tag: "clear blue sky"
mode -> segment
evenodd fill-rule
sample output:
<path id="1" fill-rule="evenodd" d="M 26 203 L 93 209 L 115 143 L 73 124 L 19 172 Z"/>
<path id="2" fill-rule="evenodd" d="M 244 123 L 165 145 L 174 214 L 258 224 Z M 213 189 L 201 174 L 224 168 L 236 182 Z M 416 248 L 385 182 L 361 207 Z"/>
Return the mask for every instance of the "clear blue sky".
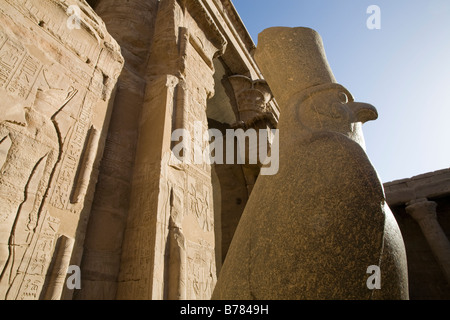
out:
<path id="1" fill-rule="evenodd" d="M 232 0 L 256 45 L 258 34 L 266 28 L 276 26 L 309 27 L 318 31 L 323 39 L 328 59 L 337 81 L 349 89 L 357 101 L 372 103 L 379 111 L 379 120 L 364 125 L 367 152 L 384 183 L 450 167 L 450 0 L 240 0 Z M 366 12 L 369 5 L 378 5 L 381 10 L 381 30 L 369 30 L 365 24 L 369 16 Z"/>

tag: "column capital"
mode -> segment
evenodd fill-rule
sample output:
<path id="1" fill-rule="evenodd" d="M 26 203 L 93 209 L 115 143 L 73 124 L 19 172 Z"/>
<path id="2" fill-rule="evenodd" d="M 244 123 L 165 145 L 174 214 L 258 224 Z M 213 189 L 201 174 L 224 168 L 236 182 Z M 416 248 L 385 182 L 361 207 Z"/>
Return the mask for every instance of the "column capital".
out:
<path id="1" fill-rule="evenodd" d="M 429 201 L 428 199 L 424 198 L 423 199 L 419 199 L 406 203 L 406 212 L 414 218 L 418 222 L 425 219 L 437 219 L 437 215 L 436 211 L 437 207 L 437 203 L 433 201 Z"/>
<path id="2" fill-rule="evenodd" d="M 273 99 L 273 95 L 266 81 L 261 79 L 255 80 L 243 75 L 235 75 L 228 78 L 233 88 L 239 112 L 239 117 L 242 122 L 249 126 L 259 119 L 264 119 L 271 120 L 276 118 L 271 112 L 269 104 Z M 277 121 L 271 121 L 274 123 Z"/>
<path id="3" fill-rule="evenodd" d="M 439 224 L 436 211 L 437 203 L 426 199 L 419 199 L 406 204 L 406 212 L 414 218 L 419 225 L 433 253 L 443 272 L 448 283 L 450 284 L 450 243 L 446 235 Z"/>

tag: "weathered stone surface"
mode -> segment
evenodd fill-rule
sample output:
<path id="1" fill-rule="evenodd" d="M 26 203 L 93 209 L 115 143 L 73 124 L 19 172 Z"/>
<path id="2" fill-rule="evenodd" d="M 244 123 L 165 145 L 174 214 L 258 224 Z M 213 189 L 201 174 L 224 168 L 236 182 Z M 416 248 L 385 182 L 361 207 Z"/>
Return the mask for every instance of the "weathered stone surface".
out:
<path id="1" fill-rule="evenodd" d="M 86 222 L 88 218 L 111 110 L 109 102 L 123 64 L 120 48 L 107 32 L 104 24 L 84 1 L 50 1 L 7 0 L 0 2 L 0 132 L 0 299 L 58 299 L 70 296 L 72 292 L 65 290 L 64 281 L 69 263 L 80 264 Z M 67 10 L 70 3 L 79 7 L 79 28 L 69 28 Z"/>
<path id="2" fill-rule="evenodd" d="M 446 169 L 419 175 L 408 179 L 404 179 L 387 183 L 384 184 L 387 199 L 389 206 L 394 206 L 403 205 L 415 199 L 428 198 L 436 198 L 445 197 L 450 195 L 450 169 Z"/>
<path id="3" fill-rule="evenodd" d="M 0 3 L 0 205 L 0 299 L 209 299 L 244 208 L 254 189 L 259 196 L 250 201 L 228 259 L 239 262 L 237 269 L 224 266 L 230 281 L 220 281 L 215 297 L 237 289 L 232 298 L 363 298 L 373 293 L 372 299 L 406 297 L 403 251 L 396 223 L 385 207 L 381 185 L 365 153 L 360 124 L 377 116 L 373 106 L 354 103 L 350 93 L 335 81 L 316 33 L 297 28 L 300 38 L 291 37 L 291 29 L 267 43 L 264 56 L 274 48 L 275 58 L 258 55 L 264 76 L 250 53 L 256 48 L 230 0 L 5 0 Z M 278 126 L 280 111 L 272 91 L 283 108 L 281 169 L 278 177 L 258 177 L 261 164 L 181 164 L 175 160 L 170 135 L 176 129 L 185 129 L 194 137 L 198 121 L 202 130 L 253 129 L 270 131 Z M 391 200 L 401 205 L 418 197 L 438 197 L 450 195 L 447 171 L 387 185 Z M 366 269 L 381 262 L 382 291 L 368 292 Z M 68 290 L 66 283 L 68 265 L 81 267 L 81 290 Z M 78 6 L 81 20 L 77 20 L 78 11 L 67 11 L 70 5 Z M 258 217 L 249 216 L 248 211 L 256 212 Z M 438 210 L 447 210 L 440 201 Z"/>
<path id="4" fill-rule="evenodd" d="M 207 101 L 214 93 L 214 71 L 213 58 L 225 49 L 226 41 L 202 3 L 197 1 L 185 1 L 182 6 L 176 0 L 161 1 L 158 7 L 153 44 L 146 73 L 147 84 L 139 125 L 139 136 L 132 180 L 131 201 L 125 233 L 117 294 L 117 299 L 210 299 L 216 280 L 214 214 L 211 169 L 209 164 L 195 164 L 192 158 L 186 165 L 173 162 L 171 134 L 175 129 L 184 129 L 195 138 L 195 122 L 199 123 L 203 131 L 207 131 L 208 125 L 206 114 Z"/>
<path id="5" fill-rule="evenodd" d="M 419 225 L 435 257 L 438 262 L 447 281 L 450 285 L 450 243 L 445 233 L 437 220 L 437 203 L 426 199 L 417 199 L 408 203 L 406 207 L 406 212 L 413 217 L 413 218 Z"/>
<path id="6" fill-rule="evenodd" d="M 277 175 L 259 177 L 238 226 L 214 292 L 213 299 L 408 299 L 406 259 L 402 238 L 395 220 L 385 202 L 382 184 L 363 149 L 364 143 L 360 124 L 377 118 L 375 107 L 354 102 L 350 93 L 335 81 L 327 62 L 320 37 L 315 31 L 305 28 L 271 28 L 261 33 L 255 57 L 282 110 L 279 126 L 280 134 L 280 169 Z M 381 290 L 368 290 L 369 266 L 378 266 L 381 270 Z"/>
<path id="7" fill-rule="evenodd" d="M 399 224 L 405 242 L 408 259 L 408 266 L 410 297 L 415 300 L 446 299 L 450 297 L 449 263 L 450 259 L 449 232 L 449 222 L 450 168 L 423 174 L 407 179 L 384 183 L 387 201 L 393 212 Z"/>
<path id="8" fill-rule="evenodd" d="M 238 75 L 230 77 L 229 80 L 233 87 L 237 102 L 241 121 L 249 125 L 256 119 L 263 117 L 267 114 L 272 115 L 272 113 L 267 111 L 267 105 L 273 98 L 270 88 L 264 80 L 258 80 L 254 81 L 247 77 Z"/>
<path id="9" fill-rule="evenodd" d="M 81 268 L 82 274 L 82 289 L 76 292 L 75 299 L 114 299 L 116 296 L 123 242 L 128 212 L 130 205 L 131 181 L 133 174 L 134 161 L 139 131 L 139 120 L 144 99 L 146 82 L 145 78 L 146 70 L 145 66 L 149 57 L 158 5 L 158 0 L 134 0 L 125 2 L 121 0 L 100 0 L 94 8 L 97 14 L 104 20 L 108 30 L 120 45 L 125 61 L 124 68 L 118 81 L 118 88 L 116 96 L 104 153 L 100 169 L 97 187 L 87 231 Z M 99 232 L 99 230 L 108 230 L 108 232 Z"/>

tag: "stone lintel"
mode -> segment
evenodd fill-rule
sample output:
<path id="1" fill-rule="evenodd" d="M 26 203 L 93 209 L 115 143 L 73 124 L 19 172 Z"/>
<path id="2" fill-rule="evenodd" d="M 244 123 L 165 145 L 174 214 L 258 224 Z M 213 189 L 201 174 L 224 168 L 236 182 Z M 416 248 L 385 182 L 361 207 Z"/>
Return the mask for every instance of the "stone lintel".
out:
<path id="1" fill-rule="evenodd" d="M 387 201 L 390 206 L 403 205 L 413 200 L 417 199 L 426 198 L 433 199 L 445 196 L 450 195 L 450 169 L 445 169 L 416 176 L 409 179 L 404 179 L 386 183 L 384 185 Z"/>
<path id="2" fill-rule="evenodd" d="M 227 41 L 212 17 L 205 6 L 202 0 L 184 0 L 187 10 L 189 10 L 192 16 L 195 17 L 196 22 L 199 23 L 200 27 L 203 27 L 202 30 L 207 35 L 208 39 L 218 50 L 217 55 L 221 55 L 225 52 L 227 45 Z M 213 57 L 209 57 L 212 59 Z"/>
<path id="3" fill-rule="evenodd" d="M 414 200 L 406 204 L 406 212 L 412 216 L 414 220 L 418 223 L 443 273 L 449 284 L 450 284 L 450 243 L 445 233 L 437 220 L 437 203 L 423 198 L 422 199 Z"/>

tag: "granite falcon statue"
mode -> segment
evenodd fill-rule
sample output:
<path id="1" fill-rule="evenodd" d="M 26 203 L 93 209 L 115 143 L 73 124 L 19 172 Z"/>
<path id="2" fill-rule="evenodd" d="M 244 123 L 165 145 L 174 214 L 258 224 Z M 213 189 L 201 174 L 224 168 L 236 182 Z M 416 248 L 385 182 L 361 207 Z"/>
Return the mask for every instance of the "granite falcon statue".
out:
<path id="1" fill-rule="evenodd" d="M 305 28 L 270 28 L 261 33 L 255 57 L 281 108 L 280 127 L 280 169 L 277 175 L 259 177 L 243 214 L 224 263 L 212 299 L 259 299 L 408 299 L 406 255 L 403 240 L 397 224 L 385 201 L 383 186 L 366 154 L 361 127 L 363 123 L 378 118 L 376 109 L 371 105 L 355 102 L 350 92 L 337 83 L 328 64 L 320 36 L 313 30 Z M 374 290 L 368 285 L 369 271 L 374 265 L 381 271 L 381 289 Z"/>

